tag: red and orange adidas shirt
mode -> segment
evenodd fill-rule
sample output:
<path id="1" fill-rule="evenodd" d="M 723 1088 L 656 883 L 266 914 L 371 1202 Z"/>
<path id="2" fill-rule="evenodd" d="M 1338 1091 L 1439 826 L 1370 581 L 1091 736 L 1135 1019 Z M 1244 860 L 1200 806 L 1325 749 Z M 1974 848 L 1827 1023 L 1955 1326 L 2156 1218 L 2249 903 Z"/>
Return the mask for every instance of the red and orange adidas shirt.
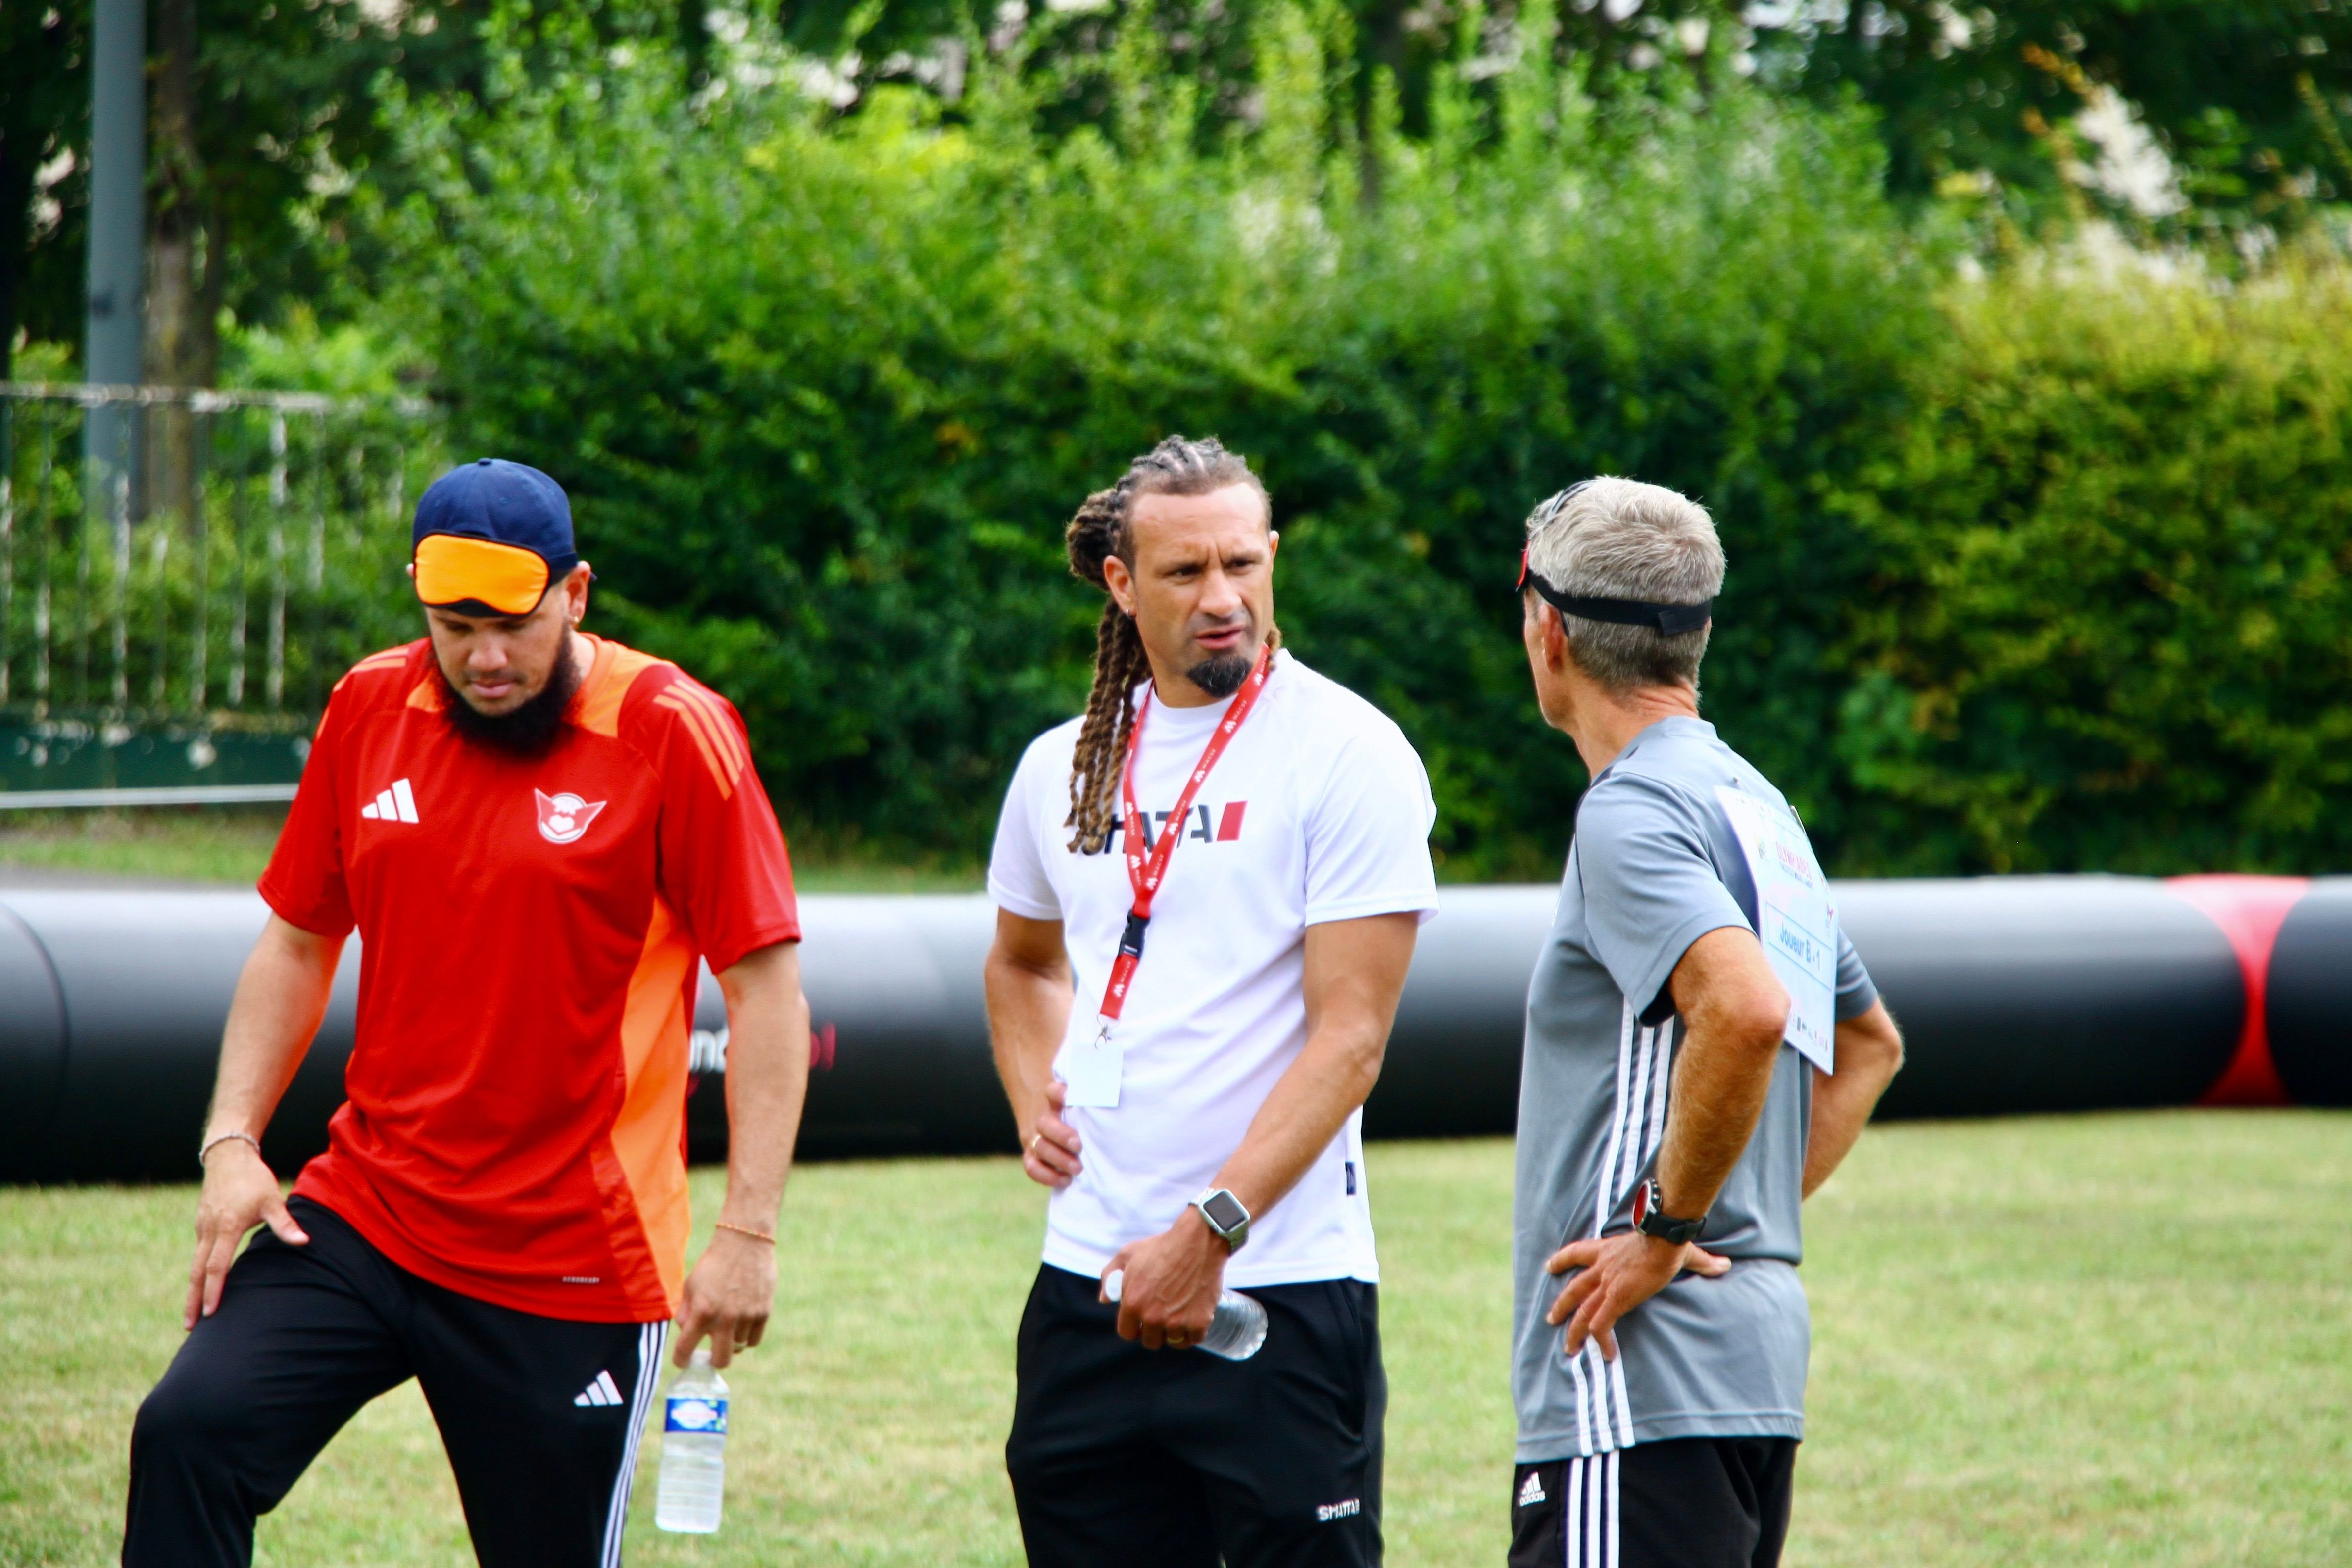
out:
<path id="1" fill-rule="evenodd" d="M 753 951 L 800 936 L 786 848 L 732 707 L 667 663 L 593 637 L 593 664 L 551 751 L 518 758 L 457 738 L 439 709 L 444 692 L 425 641 L 363 659 L 335 687 L 260 893 L 288 921 L 325 937 L 362 936 L 356 1038 L 327 1152 L 305 1167 L 295 1190 L 337 1212 L 398 1266 L 463 1294 L 536 1314 L 591 1321 L 653 1321 L 673 1315 L 681 1294 L 688 1218 L 682 1138 L 696 958 L 722 971 Z"/>

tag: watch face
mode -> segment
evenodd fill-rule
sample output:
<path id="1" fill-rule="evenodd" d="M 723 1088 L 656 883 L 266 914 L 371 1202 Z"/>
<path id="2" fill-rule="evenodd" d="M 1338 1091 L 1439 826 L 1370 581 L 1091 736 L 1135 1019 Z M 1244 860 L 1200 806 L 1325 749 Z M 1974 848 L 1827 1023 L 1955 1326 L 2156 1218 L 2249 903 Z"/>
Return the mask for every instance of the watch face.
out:
<path id="1" fill-rule="evenodd" d="M 1228 1192 L 1221 1190 L 1205 1198 L 1201 1205 L 1204 1213 L 1214 1224 L 1220 1231 L 1230 1232 L 1246 1222 L 1249 1216 L 1244 1207 Z"/>

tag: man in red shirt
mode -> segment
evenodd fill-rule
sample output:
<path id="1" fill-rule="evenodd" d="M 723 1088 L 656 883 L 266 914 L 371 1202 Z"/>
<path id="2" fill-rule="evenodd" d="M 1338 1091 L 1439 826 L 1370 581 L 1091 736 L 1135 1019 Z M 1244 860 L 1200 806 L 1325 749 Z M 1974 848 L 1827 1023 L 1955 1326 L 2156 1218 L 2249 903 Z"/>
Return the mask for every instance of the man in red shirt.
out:
<path id="1" fill-rule="evenodd" d="M 579 631 L 592 574 L 577 555 L 563 492 L 537 469 L 487 458 L 442 477 L 419 500 L 412 572 L 429 637 L 362 660 L 336 685 L 260 892 L 274 911 L 236 991 L 201 1155 L 205 1167 L 183 1346 L 136 1420 L 123 1562 L 128 1565 L 249 1563 L 255 1524 L 363 1403 L 415 1376 L 440 1426 L 478 1559 L 488 1564 L 616 1564 L 635 1451 L 671 1319 L 678 1363 L 708 1335 L 716 1363 L 761 1339 L 774 1289 L 774 1225 L 805 1089 L 808 1029 L 796 959 L 799 928 L 786 851 L 733 708 L 673 666 Z M 284 1200 L 257 1142 L 321 1018 L 341 945 L 362 934 L 358 1030 L 329 1145 Z M 698 957 L 714 969 L 729 1006 L 730 1167 L 718 1231 L 689 1275 L 683 1128 L 688 1031 Z"/>

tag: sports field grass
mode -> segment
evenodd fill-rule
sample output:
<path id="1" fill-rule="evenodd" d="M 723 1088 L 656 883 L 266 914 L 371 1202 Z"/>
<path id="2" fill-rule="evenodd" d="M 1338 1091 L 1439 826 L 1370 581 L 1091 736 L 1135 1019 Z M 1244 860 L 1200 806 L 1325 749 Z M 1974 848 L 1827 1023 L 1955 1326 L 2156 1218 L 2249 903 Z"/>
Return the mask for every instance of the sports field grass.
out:
<path id="1" fill-rule="evenodd" d="M 2329 1566 L 2352 1561 L 2352 1118 L 2336 1113 L 2177 1113 L 1874 1128 L 1808 1216 L 1816 1352 L 1790 1563 L 1802 1568 L 2049 1564 Z M 654 1446 L 648 1442 L 628 1548 L 637 1564 L 1010 1564 L 1019 1554 L 1000 1449 L 1012 1395 L 1012 1333 L 1035 1254 L 1040 1199 L 1008 1160 L 816 1165 L 797 1173 L 786 1206 L 779 1318 L 767 1344 L 737 1364 L 726 1530 L 711 1540 L 664 1537 L 650 1528 Z M 192 1190 L 0 1190 L 0 1564 L 101 1563 L 114 1552 L 130 1416 L 173 1349 Z M 1392 1384 L 1388 1482 L 1390 1562 L 1499 1565 L 1511 1432 L 1504 1381 L 1510 1148 L 1482 1142 L 1377 1145 L 1370 1155 L 1384 1264 L 1383 1325 Z M 420 1399 L 406 1388 L 369 1407 L 262 1528 L 260 1561 L 272 1564 L 459 1563 L 469 1561 L 454 1494 Z M 718 1174 L 697 1173 L 697 1214 L 712 1215 Z"/>
<path id="2" fill-rule="evenodd" d="M 266 867 L 285 815 L 283 807 L 172 807 L 111 811 L 69 810 L 0 813 L 0 885 L 17 873 L 87 875 L 253 886 Z M 976 866 L 945 862 L 930 866 L 908 866 L 899 858 L 878 858 L 856 845 L 803 838 L 793 845 L 796 884 L 802 892 L 905 892 L 981 891 L 984 877 Z"/>

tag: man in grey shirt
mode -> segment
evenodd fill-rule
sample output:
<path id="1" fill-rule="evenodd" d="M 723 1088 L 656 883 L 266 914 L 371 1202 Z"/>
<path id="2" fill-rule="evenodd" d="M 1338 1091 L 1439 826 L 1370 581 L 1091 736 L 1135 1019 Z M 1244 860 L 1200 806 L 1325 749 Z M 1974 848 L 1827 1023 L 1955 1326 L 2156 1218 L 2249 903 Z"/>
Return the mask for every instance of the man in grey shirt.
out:
<path id="1" fill-rule="evenodd" d="M 1899 1035 L 1832 912 L 1811 966 L 1784 983 L 1756 932 L 1789 948 L 1788 886 L 1822 887 L 1801 829 L 1778 791 L 1697 718 L 1697 673 L 1725 563 L 1710 518 L 1696 503 L 1655 486 L 1601 478 L 1549 499 L 1528 521 L 1523 634 L 1543 716 L 1573 740 L 1593 779 L 1580 806 L 1557 917 L 1531 984 L 1517 1138 L 1513 1386 L 1518 1423 L 1510 1563 L 1565 1568 L 1762 1568 L 1777 1563 L 1787 1526 L 1810 1337 L 1800 1262 L 1800 1205 L 1846 1154 L 1902 1058 Z M 1743 832 L 1781 846 L 1763 861 L 1774 907 L 1763 908 Z M 1832 1062 L 1828 1071 L 1783 1041 L 1801 1039 Z"/>

